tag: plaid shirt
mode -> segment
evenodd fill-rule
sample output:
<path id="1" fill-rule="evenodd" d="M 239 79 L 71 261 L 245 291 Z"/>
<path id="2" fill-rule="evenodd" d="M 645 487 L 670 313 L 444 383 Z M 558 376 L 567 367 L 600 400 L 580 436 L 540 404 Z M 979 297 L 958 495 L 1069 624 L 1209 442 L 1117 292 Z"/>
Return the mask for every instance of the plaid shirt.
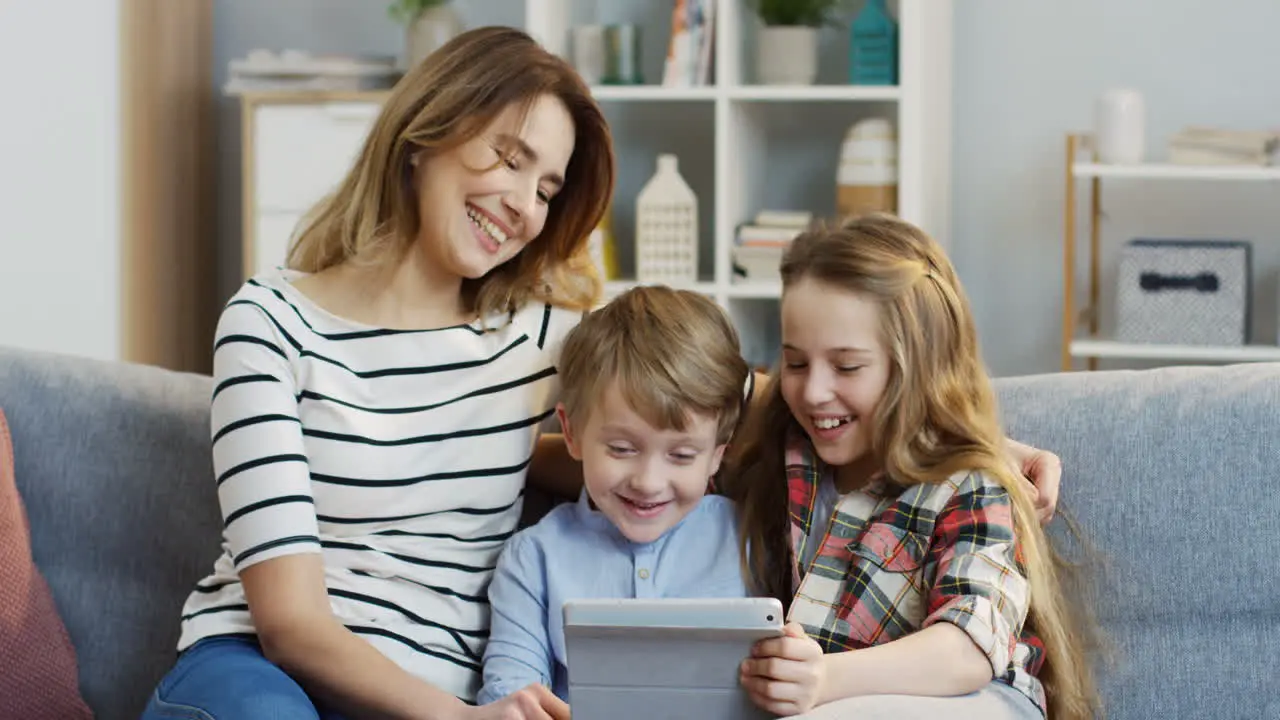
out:
<path id="1" fill-rule="evenodd" d="M 1023 693 L 1045 713 L 1047 700 L 1036 674 L 1044 661 L 1043 644 L 1023 628 L 1029 606 L 1029 586 L 1016 561 L 1011 499 L 1003 488 L 981 473 L 959 473 L 941 485 L 921 484 L 904 488 L 880 478 L 863 490 L 843 495 L 837 502 L 822 543 L 807 572 L 794 562 L 794 587 L 798 588 L 787 619 L 800 623 L 828 654 L 886 643 L 939 622 L 949 622 L 965 631 L 988 657 L 995 677 Z M 787 461 L 793 558 L 802 558 L 812 524 L 819 480 L 831 472 L 814 454 L 808 439 L 799 435 L 788 444 Z"/>

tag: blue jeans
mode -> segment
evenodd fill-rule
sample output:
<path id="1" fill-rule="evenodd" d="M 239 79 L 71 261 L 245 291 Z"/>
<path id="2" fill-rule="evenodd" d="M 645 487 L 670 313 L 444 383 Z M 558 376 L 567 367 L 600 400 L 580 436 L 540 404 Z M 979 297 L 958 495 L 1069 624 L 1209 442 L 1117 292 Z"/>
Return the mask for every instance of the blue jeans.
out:
<path id="1" fill-rule="evenodd" d="M 267 660 L 255 640 L 236 637 L 216 637 L 200 641 L 181 654 L 176 664 L 160 682 L 140 720 L 343 720 L 340 715 L 326 710 L 310 698 L 300 685 L 276 665 Z"/>

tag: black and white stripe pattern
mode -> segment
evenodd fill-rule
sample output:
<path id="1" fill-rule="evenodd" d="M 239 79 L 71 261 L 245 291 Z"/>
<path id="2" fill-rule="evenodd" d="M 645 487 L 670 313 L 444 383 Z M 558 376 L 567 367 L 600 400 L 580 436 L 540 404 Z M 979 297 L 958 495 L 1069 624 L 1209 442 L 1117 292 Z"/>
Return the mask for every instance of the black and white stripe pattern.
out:
<path id="1" fill-rule="evenodd" d="M 541 304 L 485 323 L 424 331 L 400 331 L 367 327 L 332 316 L 293 289 L 288 271 L 265 274 L 247 283 L 224 309 L 216 335 L 211 423 L 217 489 L 224 520 L 224 550 L 211 575 L 199 583 L 185 605 L 180 649 L 206 636 L 254 631 L 236 571 L 252 564 L 292 553 L 323 553 L 332 608 L 341 621 L 413 673 L 468 700 L 474 696 L 488 624 L 487 588 L 500 548 L 515 529 L 520 513 L 524 480 L 541 423 L 551 417 L 558 390 L 554 365 L 561 340 L 580 315 Z"/>

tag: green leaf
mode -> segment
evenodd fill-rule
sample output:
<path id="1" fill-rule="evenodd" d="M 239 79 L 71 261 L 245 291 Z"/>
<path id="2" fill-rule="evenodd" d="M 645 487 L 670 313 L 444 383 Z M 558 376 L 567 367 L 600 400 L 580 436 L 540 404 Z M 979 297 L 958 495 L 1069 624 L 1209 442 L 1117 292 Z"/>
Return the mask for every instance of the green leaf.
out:
<path id="1" fill-rule="evenodd" d="M 396 0 L 388 5 L 388 15 L 392 20 L 405 25 L 412 23 L 421 13 L 436 6 L 446 4 L 450 0 Z"/>
<path id="2" fill-rule="evenodd" d="M 806 26 L 815 27 L 837 24 L 834 15 L 845 5 L 847 0 L 746 0 L 765 25 L 774 26 Z"/>

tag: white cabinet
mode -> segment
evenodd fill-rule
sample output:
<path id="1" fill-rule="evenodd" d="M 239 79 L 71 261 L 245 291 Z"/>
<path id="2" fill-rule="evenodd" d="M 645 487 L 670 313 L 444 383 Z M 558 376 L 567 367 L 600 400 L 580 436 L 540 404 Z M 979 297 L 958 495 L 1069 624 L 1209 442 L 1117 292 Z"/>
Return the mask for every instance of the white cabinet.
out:
<path id="1" fill-rule="evenodd" d="M 264 272 L 283 265 L 293 236 L 303 215 L 301 211 L 264 210 L 257 211 L 255 218 L 255 230 L 253 252 L 253 265 L 250 275 Z"/>
<path id="2" fill-rule="evenodd" d="M 355 159 L 376 118 L 381 103 L 381 95 L 339 95 L 255 94 L 242 98 L 244 150 L 243 160 L 244 206 L 243 270 L 246 277 L 282 264 L 298 223 L 316 202 L 335 189 Z"/>

